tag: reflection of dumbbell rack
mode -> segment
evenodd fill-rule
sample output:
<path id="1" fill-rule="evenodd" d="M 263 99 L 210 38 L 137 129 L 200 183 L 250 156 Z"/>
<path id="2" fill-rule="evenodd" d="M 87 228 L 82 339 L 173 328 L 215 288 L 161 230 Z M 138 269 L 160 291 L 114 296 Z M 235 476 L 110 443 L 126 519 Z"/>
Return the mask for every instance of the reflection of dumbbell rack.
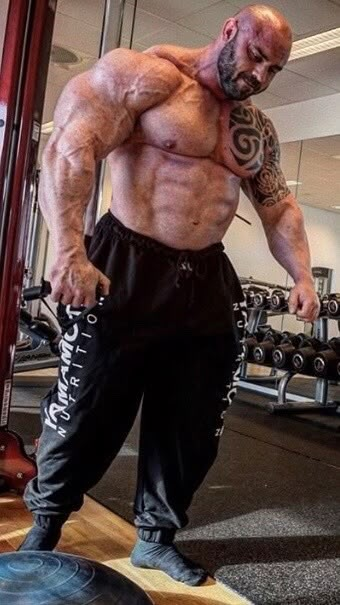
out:
<path id="1" fill-rule="evenodd" d="M 257 309 L 247 304 L 248 312 L 248 322 L 247 331 L 250 336 L 257 333 L 265 312 L 266 317 L 277 316 L 280 312 L 274 312 L 269 309 Z M 243 383 L 252 383 L 255 379 L 257 383 L 266 384 L 274 384 L 277 380 L 277 372 L 276 368 L 271 368 L 270 375 L 262 376 L 248 374 L 248 361 L 243 361 L 241 368 L 240 378 Z M 255 290 L 259 292 L 264 288 L 270 290 L 290 291 L 290 289 L 280 285 L 262 281 L 251 278 L 240 278 L 240 282 L 244 290 L 250 286 L 253 286 Z M 254 385 L 255 389 L 258 385 Z"/>
<path id="2" fill-rule="evenodd" d="M 315 398 L 309 400 L 297 395 L 289 395 L 289 401 L 287 401 L 287 391 L 290 380 L 299 372 L 288 370 L 279 380 L 278 389 L 270 389 L 263 387 L 263 383 L 277 381 L 277 369 L 272 367 L 270 375 L 263 377 L 247 375 L 247 361 L 244 361 L 241 371 L 241 381 L 240 386 L 248 390 L 277 395 L 277 401 L 268 403 L 268 407 L 271 412 L 287 412 L 320 411 L 320 409 L 337 409 L 340 402 L 328 401 L 328 378 L 317 378 L 315 385 Z M 340 320 L 340 295 L 330 294 L 328 298 L 324 296 L 321 313 L 319 318 L 314 325 L 313 333 L 317 335 L 320 341 L 326 344 L 328 340 L 328 319 Z M 276 310 L 268 310 L 268 305 L 264 307 L 268 315 L 271 316 L 288 313 L 287 301 L 282 296 L 282 292 L 290 290 L 277 285 L 252 279 L 241 279 L 241 285 L 246 286 L 252 285 L 257 288 L 263 287 L 273 290 L 272 295 L 277 289 L 281 290 L 276 299 Z M 248 308 L 248 335 L 257 334 L 263 309 L 253 308 L 250 301 Z M 251 382 L 256 381 L 257 385 Z"/>

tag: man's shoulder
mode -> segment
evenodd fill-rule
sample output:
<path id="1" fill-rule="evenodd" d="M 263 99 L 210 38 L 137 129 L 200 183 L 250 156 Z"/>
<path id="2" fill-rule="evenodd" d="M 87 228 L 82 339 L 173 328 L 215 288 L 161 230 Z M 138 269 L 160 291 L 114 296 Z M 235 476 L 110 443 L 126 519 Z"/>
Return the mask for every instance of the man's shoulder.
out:
<path id="1" fill-rule="evenodd" d="M 165 59 L 153 53 L 147 52 L 140 52 L 130 49 L 120 47 L 109 52 L 100 60 L 96 63 L 95 70 L 98 76 L 107 80 L 114 79 L 117 83 L 117 79 L 129 83 L 137 82 L 139 87 L 141 83 L 149 87 L 163 87 L 171 89 L 180 84 L 180 75 L 175 66 Z"/>
<path id="2" fill-rule="evenodd" d="M 137 51 L 130 49 L 120 47 L 111 51 L 105 55 L 101 61 L 104 63 L 107 68 L 122 69 L 129 67 L 134 72 L 137 70 L 148 71 L 149 69 L 158 71 L 171 71 L 174 75 L 177 71 L 174 65 L 162 55 L 157 53 L 153 49 L 153 47 L 144 51 Z"/>
<path id="3" fill-rule="evenodd" d="M 276 136 L 276 131 L 273 123 L 270 117 L 263 110 L 256 106 L 251 99 L 246 99 L 248 100 L 234 102 L 231 111 L 231 116 L 235 119 L 242 122 L 247 122 L 248 121 L 261 130 L 262 133 L 265 134 L 269 132 Z"/>

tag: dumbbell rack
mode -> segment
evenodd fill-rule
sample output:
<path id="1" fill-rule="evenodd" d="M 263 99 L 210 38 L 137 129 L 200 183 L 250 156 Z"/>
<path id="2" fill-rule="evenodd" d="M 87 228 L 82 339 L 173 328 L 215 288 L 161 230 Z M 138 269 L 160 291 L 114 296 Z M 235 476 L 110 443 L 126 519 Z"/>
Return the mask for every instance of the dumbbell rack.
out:
<path id="1" fill-rule="evenodd" d="M 268 388 L 261 386 L 265 383 L 277 382 L 277 368 L 272 368 L 270 376 L 252 376 L 247 374 L 247 368 L 248 364 L 245 360 L 241 367 L 239 387 L 248 390 L 277 395 L 277 400 L 269 402 L 265 407 L 272 413 L 289 413 L 320 412 L 320 410 L 335 410 L 340 409 L 340 402 L 332 401 L 328 400 L 328 378 L 317 378 L 315 384 L 315 390 L 314 399 L 304 398 L 302 396 L 288 393 L 289 382 L 298 372 L 288 371 L 279 379 L 278 388 Z M 261 310 L 253 309 L 249 309 L 247 330 L 250 336 L 257 332 L 261 315 Z M 315 330 L 320 340 L 326 343 L 328 340 L 328 317 L 320 317 L 314 324 Z M 270 289 L 276 289 L 289 290 L 291 289 L 277 285 L 252 279 L 241 278 L 241 284 L 244 286 L 248 284 L 266 287 Z M 280 314 L 279 312 L 268 312 L 268 316 L 276 316 Z M 255 379 L 257 384 L 253 383 Z"/>
<path id="2" fill-rule="evenodd" d="M 340 402 L 332 401 L 328 401 L 328 379 L 324 378 L 317 378 L 315 384 L 315 395 L 314 400 L 306 399 L 299 402 L 287 399 L 287 393 L 289 382 L 296 374 L 296 372 L 287 371 L 280 379 L 277 391 L 277 401 L 272 401 L 268 403 L 267 408 L 272 413 L 297 413 L 310 412 L 324 410 L 336 410 L 340 406 Z M 315 321 L 315 330 L 318 334 L 320 340 L 326 343 L 328 340 L 328 318 L 322 317 Z"/>
<path id="3" fill-rule="evenodd" d="M 277 380 L 277 369 L 273 367 L 269 375 L 264 376 L 254 375 L 253 376 L 248 374 L 248 362 L 244 361 L 241 366 L 240 375 L 241 382 L 240 386 L 244 388 L 246 387 L 246 383 L 250 385 L 255 389 L 257 385 L 254 385 L 252 381 L 256 380 L 257 383 L 264 384 L 274 384 Z M 247 330 L 249 334 L 254 334 L 257 332 L 262 313 L 262 310 L 259 310 L 250 308 L 248 311 L 248 323 Z M 290 288 L 276 284 L 257 280 L 253 278 L 244 278 L 240 277 L 240 282 L 242 286 L 252 285 L 264 287 L 271 289 L 275 289 L 290 290 Z M 270 311 L 266 310 L 267 316 L 269 317 L 278 315 L 278 313 L 274 313 Z"/>

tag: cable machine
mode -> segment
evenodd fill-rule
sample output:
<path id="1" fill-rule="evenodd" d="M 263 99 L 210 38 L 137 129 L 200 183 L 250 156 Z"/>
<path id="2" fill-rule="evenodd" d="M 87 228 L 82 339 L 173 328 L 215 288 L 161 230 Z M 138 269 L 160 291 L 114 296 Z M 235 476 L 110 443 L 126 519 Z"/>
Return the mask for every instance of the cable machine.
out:
<path id="1" fill-rule="evenodd" d="M 35 463 L 25 454 L 22 442 L 19 436 L 7 430 L 11 397 L 13 368 L 24 268 L 31 200 L 34 181 L 46 84 L 57 0 L 11 0 L 8 11 L 0 78 L 0 345 L 0 476 L 8 488 L 22 489 L 29 478 L 35 474 Z"/>

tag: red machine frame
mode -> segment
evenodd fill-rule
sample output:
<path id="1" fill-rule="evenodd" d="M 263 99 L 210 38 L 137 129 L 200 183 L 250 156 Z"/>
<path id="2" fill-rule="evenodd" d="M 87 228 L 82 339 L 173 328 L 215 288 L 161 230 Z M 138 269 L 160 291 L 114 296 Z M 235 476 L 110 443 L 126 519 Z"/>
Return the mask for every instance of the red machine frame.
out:
<path id="1" fill-rule="evenodd" d="M 9 4 L 0 79 L 0 476 L 6 487 L 21 490 L 35 471 L 34 461 L 25 454 L 22 442 L 19 436 L 7 429 L 12 388 L 14 357 L 17 334 L 27 235 L 32 186 L 34 181 L 48 68 L 57 0 L 11 0 Z"/>

